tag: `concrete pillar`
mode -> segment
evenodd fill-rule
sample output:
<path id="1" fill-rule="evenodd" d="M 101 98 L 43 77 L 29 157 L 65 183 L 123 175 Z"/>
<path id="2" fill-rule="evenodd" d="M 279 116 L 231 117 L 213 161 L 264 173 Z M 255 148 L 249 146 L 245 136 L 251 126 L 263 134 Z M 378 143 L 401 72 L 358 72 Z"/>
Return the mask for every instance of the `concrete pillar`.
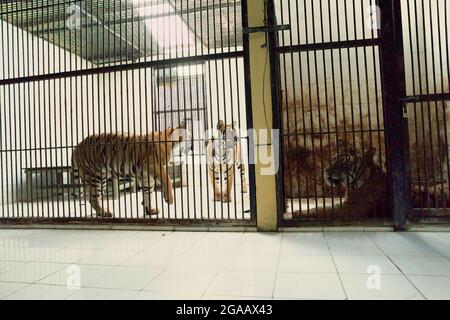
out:
<path id="1" fill-rule="evenodd" d="M 256 191 L 257 221 L 257 226 L 259 231 L 277 231 L 277 197 L 276 178 L 275 174 L 271 174 L 267 175 L 266 169 L 267 165 L 260 163 L 258 155 L 268 155 L 272 156 L 271 133 L 273 120 L 272 112 L 271 78 L 269 52 L 268 45 L 266 45 L 266 34 L 263 32 L 249 34 L 249 51 L 251 90 L 252 100 L 253 126 L 257 133 L 259 129 L 266 129 L 268 134 L 266 139 L 259 139 L 255 136 L 255 143 L 254 150 L 256 157 L 255 169 Z M 259 27 L 264 26 L 265 15 L 264 10 L 264 4 L 265 0 L 247 0 L 248 24 L 249 27 Z"/>

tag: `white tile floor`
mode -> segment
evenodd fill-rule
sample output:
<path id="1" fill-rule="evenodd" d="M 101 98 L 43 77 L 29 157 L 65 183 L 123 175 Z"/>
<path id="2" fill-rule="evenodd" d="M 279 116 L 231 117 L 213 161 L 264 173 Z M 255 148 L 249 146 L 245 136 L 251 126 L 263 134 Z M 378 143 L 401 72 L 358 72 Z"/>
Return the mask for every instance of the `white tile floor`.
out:
<path id="1" fill-rule="evenodd" d="M 0 230 L 0 299 L 450 299 L 450 233 L 280 233 L 272 234 L 250 233 L 211 233 L 116 231 L 36 230 Z"/>

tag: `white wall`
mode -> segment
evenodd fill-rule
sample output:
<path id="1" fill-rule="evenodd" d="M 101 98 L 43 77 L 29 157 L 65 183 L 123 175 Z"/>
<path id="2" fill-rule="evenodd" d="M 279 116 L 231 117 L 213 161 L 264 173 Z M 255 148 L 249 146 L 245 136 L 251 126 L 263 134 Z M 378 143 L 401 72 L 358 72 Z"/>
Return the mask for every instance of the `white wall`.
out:
<path id="1" fill-rule="evenodd" d="M 152 69 L 137 70 L 0 87 L 0 101 L 1 149 L 11 152 L 2 152 L 0 180 L 4 189 L 0 201 L 6 202 L 15 199 L 23 179 L 23 167 L 70 165 L 71 149 L 66 147 L 74 146 L 85 137 L 94 133 L 117 131 L 142 132 L 153 130 L 151 110 L 155 110 L 153 91 L 154 82 Z M 329 126 L 331 131 L 343 128 L 344 123 L 352 125 L 355 129 L 376 130 L 383 127 L 383 117 L 381 107 L 380 75 L 377 49 L 339 50 L 284 55 L 281 60 L 284 77 L 285 100 L 291 111 L 289 117 L 285 114 L 284 122 L 292 128 L 297 124 L 304 131 L 318 131 Z M 306 1 L 307 7 L 303 9 L 303 1 L 291 0 L 276 0 L 278 23 L 291 23 L 292 41 L 287 30 L 281 38 L 282 44 L 299 44 L 368 38 L 378 33 L 364 26 L 368 23 L 367 9 L 373 0 L 354 1 L 357 15 L 357 24 L 353 24 L 353 1 L 347 1 L 347 10 L 332 1 L 329 9 L 327 1 L 322 1 L 322 9 L 319 1 Z M 445 0 L 432 1 L 431 14 L 433 22 L 429 17 L 429 2 L 425 1 L 425 32 L 419 32 L 419 51 L 415 32 L 416 20 L 409 25 L 407 4 L 415 1 L 402 1 L 404 30 L 413 30 L 411 47 L 409 34 L 405 34 L 405 51 L 408 94 L 420 93 L 419 81 L 413 81 L 412 75 L 425 77 L 427 66 L 429 87 L 434 89 L 434 79 L 430 70 L 436 65 L 436 92 L 441 92 L 443 83 L 448 85 L 450 68 L 446 46 L 439 47 L 439 31 L 450 40 L 450 32 L 444 27 L 444 15 L 450 16 L 450 5 L 444 10 Z M 94 67 L 91 63 L 5 22 L 1 22 L 2 42 L 0 48 L 2 64 L 8 67 L 0 70 L 0 79 Z M 207 127 L 215 127 L 218 120 L 237 121 L 244 136 L 246 128 L 246 114 L 243 59 L 225 60 L 206 62 Z M 356 143 L 367 145 L 369 135 L 365 134 Z M 301 4 L 299 8 L 299 22 L 297 26 L 296 2 Z M 37 149 L 30 152 L 12 152 L 19 149 Z M 318 139 L 308 139 L 307 143 L 310 148 Z M 440 21 L 440 31 L 436 26 L 431 33 L 431 25 L 437 26 L 438 16 Z M 350 18 L 347 29 L 345 23 L 345 11 Z M 422 30 L 422 15 L 419 13 L 419 30 Z M 426 91 L 426 81 L 422 81 L 422 92 Z M 420 13 L 423 0 L 417 0 Z M 431 46 L 431 34 L 435 39 Z M 370 128 L 367 120 L 370 116 L 371 122 Z M 384 140 L 382 135 L 376 139 Z"/>
<path id="2" fill-rule="evenodd" d="M 70 165 L 70 152 L 65 148 L 80 140 L 85 134 L 82 129 L 87 127 L 88 121 L 97 115 L 97 97 L 91 99 L 85 92 L 97 92 L 97 76 L 88 76 L 62 80 L 54 80 L 4 86 L 0 86 L 1 142 L 1 176 L 2 194 L 0 198 L 0 203 L 17 200 L 25 187 L 24 168 L 63 165 Z M 9 24 L 2 21 L 0 25 L 3 41 L 0 51 L 3 60 L 1 65 L 10 67 L 0 69 L 0 78 L 4 79 L 57 72 L 69 67 L 69 63 L 63 67 L 62 63 L 72 61 L 72 67 L 79 66 L 90 68 L 91 64 L 68 52 Z M 40 184 L 39 177 L 33 184 Z M 25 149 L 34 151 L 24 152 Z"/>
<path id="3" fill-rule="evenodd" d="M 90 134 L 106 132 L 131 132 L 142 133 L 153 130 L 152 111 L 157 109 L 158 98 L 155 94 L 154 72 L 149 68 L 143 69 L 56 80 L 44 81 L 0 87 L 2 150 L 10 150 L 1 154 L 2 169 L 0 180 L 3 187 L 1 202 L 9 202 L 24 198 L 26 186 L 24 168 L 35 167 L 70 166 L 72 147 Z M 12 65 L 11 69 L 0 70 L 0 79 L 51 73 L 83 67 L 91 69 L 94 65 L 39 38 L 35 37 L 3 21 L 2 32 L 16 35 L 1 47 L 5 65 Z M 243 59 L 205 63 L 207 127 L 215 127 L 219 118 L 231 123 L 232 119 L 236 121 L 244 134 L 246 129 L 246 113 L 243 68 Z M 45 182 L 38 176 L 32 181 L 34 187 Z M 73 64 L 64 66 L 63 60 Z M 199 134 L 193 138 L 199 139 Z M 159 103 L 163 102 L 160 96 Z"/>
<path id="4" fill-rule="evenodd" d="M 425 1 L 427 0 L 419 0 L 415 1 L 402 1 L 404 36 L 405 60 L 406 64 L 407 90 L 408 95 L 448 92 L 449 88 L 450 70 L 449 66 L 450 60 L 448 49 L 448 45 L 450 42 L 450 31 L 448 27 L 450 15 L 450 3 L 445 0 Z M 444 24 L 447 19 L 447 26 Z"/>
<path id="5" fill-rule="evenodd" d="M 285 92 L 284 102 L 291 112 L 285 114 L 285 125 L 291 128 L 298 127 L 305 131 L 320 131 L 329 126 L 332 132 L 337 128 L 342 131 L 345 125 L 347 130 L 363 130 L 383 128 L 383 116 L 381 110 L 381 77 L 379 68 L 378 49 L 367 48 L 332 50 L 287 54 L 281 57 L 282 85 Z M 450 67 L 449 53 L 446 43 L 450 43 L 450 33 L 445 27 L 445 17 L 450 18 L 450 4 L 444 7 L 446 0 L 430 1 L 423 0 L 411 1 L 404 0 L 402 4 L 407 94 L 434 93 L 448 92 Z M 374 0 L 346 1 L 348 8 L 344 8 L 344 1 L 332 1 L 329 8 L 329 1 L 320 1 L 276 0 L 278 23 L 291 25 L 291 31 L 282 32 L 280 38 L 281 45 L 350 40 L 376 37 L 378 32 L 369 28 L 369 10 Z M 415 20 L 415 3 L 417 3 L 418 21 Z M 344 25 L 347 16 L 348 26 Z M 369 115 L 371 120 L 370 127 L 368 121 Z M 419 31 L 416 35 L 416 26 Z M 356 142 L 361 145 L 361 141 Z"/>

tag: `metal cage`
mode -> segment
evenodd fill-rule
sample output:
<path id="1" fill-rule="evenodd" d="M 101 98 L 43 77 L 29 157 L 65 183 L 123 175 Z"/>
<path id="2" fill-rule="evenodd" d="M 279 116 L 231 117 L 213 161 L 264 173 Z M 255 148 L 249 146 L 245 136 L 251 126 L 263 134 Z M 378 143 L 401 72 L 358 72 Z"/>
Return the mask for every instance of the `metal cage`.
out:
<path id="1" fill-rule="evenodd" d="M 31 1 L 3 1 L 0 6 L 2 65 L 0 76 L 1 137 L 0 141 L 1 221 L 20 223 L 57 223 L 66 222 L 225 225 L 254 225 L 255 211 L 250 199 L 253 193 L 252 166 L 248 166 L 248 145 L 247 128 L 251 126 L 248 115 L 246 90 L 248 75 L 244 66 L 248 37 L 242 33 L 246 17 L 245 9 L 240 0 L 216 1 L 212 0 L 35 0 Z M 214 167 L 206 158 L 207 145 L 214 139 L 221 139 L 221 133 L 216 128 L 219 121 L 233 125 L 237 133 L 234 145 L 241 158 Z M 163 131 L 177 128 L 185 123 L 183 140 L 190 148 L 173 147 L 179 143 Z M 94 137 L 84 151 L 80 151 L 80 143 L 89 137 Z M 168 203 L 164 196 L 173 192 L 173 204 Z M 114 139 L 99 138 L 101 134 L 114 134 Z M 77 169 L 73 160 L 74 149 L 78 151 Z M 159 215 L 146 215 L 150 209 L 159 211 Z M 247 168 L 241 175 L 237 165 Z M 224 180 L 212 181 L 217 174 Z M 126 155 L 119 157 L 122 147 Z M 111 216 L 103 214 L 106 207 Z"/>

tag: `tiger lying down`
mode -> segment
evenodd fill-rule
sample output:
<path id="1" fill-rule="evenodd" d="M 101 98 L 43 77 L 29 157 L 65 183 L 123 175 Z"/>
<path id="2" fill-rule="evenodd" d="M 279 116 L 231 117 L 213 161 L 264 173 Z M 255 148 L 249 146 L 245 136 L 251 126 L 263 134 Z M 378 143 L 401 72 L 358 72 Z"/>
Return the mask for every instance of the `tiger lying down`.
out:
<path id="1" fill-rule="evenodd" d="M 172 180 L 168 174 L 166 168 L 168 162 L 171 158 L 174 147 L 187 138 L 186 124 L 182 122 L 178 128 L 169 128 L 160 132 L 153 132 L 141 135 L 137 134 L 120 133 L 97 134 L 88 137 L 75 147 L 72 157 L 72 166 L 77 170 L 85 192 L 91 205 L 98 217 L 112 217 L 112 213 L 101 206 L 101 191 L 106 189 L 107 180 L 111 178 L 126 177 L 135 178 L 142 189 L 144 198 L 143 203 L 146 216 L 158 214 L 160 210 L 150 207 L 150 198 L 155 186 L 155 179 L 160 180 L 165 201 L 172 205 L 174 201 Z"/>
<path id="2" fill-rule="evenodd" d="M 388 198 L 387 177 L 381 166 L 375 163 L 374 158 L 376 154 L 376 149 L 372 148 L 362 153 L 348 146 L 344 142 L 338 141 L 338 153 L 332 160 L 325 173 L 325 179 L 328 184 L 337 187 L 345 187 L 345 197 L 342 203 L 337 203 L 332 207 L 324 207 L 312 210 L 312 214 L 317 214 L 318 217 L 327 216 L 344 217 L 378 217 L 385 216 L 387 211 L 389 196 Z M 299 211 L 293 215 L 302 215 Z"/>

